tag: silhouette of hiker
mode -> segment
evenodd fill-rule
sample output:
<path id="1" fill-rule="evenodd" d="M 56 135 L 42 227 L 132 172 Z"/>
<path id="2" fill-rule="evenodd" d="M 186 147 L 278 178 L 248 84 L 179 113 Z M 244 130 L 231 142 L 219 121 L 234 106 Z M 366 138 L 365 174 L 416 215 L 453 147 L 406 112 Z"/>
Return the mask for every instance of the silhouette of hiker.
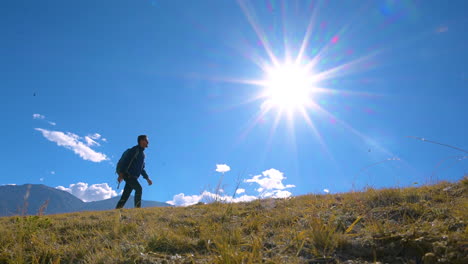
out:
<path id="1" fill-rule="evenodd" d="M 123 208 L 130 195 L 133 190 L 135 190 L 134 204 L 135 208 L 141 208 L 142 188 L 138 180 L 139 176 L 141 175 L 148 181 L 148 185 L 152 185 L 152 181 L 149 177 L 145 170 L 145 156 L 144 151 L 148 146 L 149 142 L 146 135 L 139 135 L 137 141 L 138 139 L 138 145 L 126 150 L 123 154 L 117 165 L 116 171 L 118 175 L 118 179 L 119 185 L 122 180 L 126 182 L 123 193 L 119 201 L 116 206 L 116 209 Z"/>

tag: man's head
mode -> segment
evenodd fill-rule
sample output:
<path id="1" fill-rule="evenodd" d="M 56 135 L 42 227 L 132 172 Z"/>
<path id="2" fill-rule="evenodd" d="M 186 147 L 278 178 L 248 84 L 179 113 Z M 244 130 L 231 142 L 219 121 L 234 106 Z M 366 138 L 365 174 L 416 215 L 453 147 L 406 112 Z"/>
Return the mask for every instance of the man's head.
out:
<path id="1" fill-rule="evenodd" d="M 138 145 L 143 148 L 147 148 L 149 143 L 148 138 L 146 135 L 139 135 L 137 141 L 138 139 Z"/>

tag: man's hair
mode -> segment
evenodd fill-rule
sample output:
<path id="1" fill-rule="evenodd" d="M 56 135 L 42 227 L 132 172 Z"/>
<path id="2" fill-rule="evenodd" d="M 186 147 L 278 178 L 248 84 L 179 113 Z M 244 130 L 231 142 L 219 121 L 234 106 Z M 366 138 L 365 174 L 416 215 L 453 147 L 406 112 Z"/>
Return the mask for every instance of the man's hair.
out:
<path id="1" fill-rule="evenodd" d="M 139 144 L 141 140 L 146 140 L 147 139 L 147 135 L 139 135 L 137 140 L 138 144 Z"/>

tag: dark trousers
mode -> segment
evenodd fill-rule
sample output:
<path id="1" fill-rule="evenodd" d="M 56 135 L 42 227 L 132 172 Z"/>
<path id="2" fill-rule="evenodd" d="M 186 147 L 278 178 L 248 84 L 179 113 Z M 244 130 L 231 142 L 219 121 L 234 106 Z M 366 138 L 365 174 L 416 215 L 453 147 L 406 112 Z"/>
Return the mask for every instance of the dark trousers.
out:
<path id="1" fill-rule="evenodd" d="M 137 178 L 131 177 L 127 177 L 123 180 L 126 182 L 123 193 L 120 200 L 119 201 L 116 206 L 116 209 L 123 208 L 130 195 L 133 190 L 135 190 L 134 204 L 135 208 L 140 208 L 141 206 L 142 190 L 142 188 Z"/>

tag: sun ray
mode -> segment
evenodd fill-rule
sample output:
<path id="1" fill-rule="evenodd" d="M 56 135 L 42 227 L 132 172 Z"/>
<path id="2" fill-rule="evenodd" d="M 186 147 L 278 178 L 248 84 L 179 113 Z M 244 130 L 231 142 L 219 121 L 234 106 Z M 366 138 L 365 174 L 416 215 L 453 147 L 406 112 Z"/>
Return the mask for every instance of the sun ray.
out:
<path id="1" fill-rule="evenodd" d="M 270 110 L 270 108 L 266 107 L 264 108 L 262 107 L 259 112 L 255 115 L 249 120 L 247 122 L 246 128 L 242 131 L 237 141 L 237 143 L 241 142 L 242 141 L 247 137 L 251 130 L 263 120 L 266 115 Z"/>
<path id="2" fill-rule="evenodd" d="M 364 142 L 368 142 L 370 139 L 366 136 L 357 130 L 349 124 L 346 122 L 340 119 L 326 110 L 321 107 L 316 108 L 321 114 L 326 116 L 328 119 L 333 118 L 339 124 L 356 136 Z M 389 156 L 395 156 L 395 154 L 385 148 L 381 146 L 377 146 L 379 151 L 380 151 L 384 153 Z"/>
<path id="3" fill-rule="evenodd" d="M 325 142 L 321 134 L 318 130 L 308 114 L 306 108 L 301 108 L 300 114 L 301 113 L 304 119 L 308 125 L 312 130 L 313 133 L 315 137 L 318 141 L 321 147 L 325 152 L 329 158 L 335 162 L 335 160 L 332 155 Z M 314 107 L 320 108 L 320 106 L 316 105 Z"/>
<path id="4" fill-rule="evenodd" d="M 296 63 L 300 63 L 301 62 L 305 51 L 309 44 L 310 37 L 312 33 L 313 26 L 314 26 L 318 8 L 317 8 L 314 6 L 311 17 L 308 24 L 304 38 L 301 45 L 300 49 L 296 58 Z"/>
<path id="5" fill-rule="evenodd" d="M 329 79 L 337 77 L 340 77 L 349 74 L 358 72 L 358 65 L 368 60 L 373 57 L 377 56 L 381 52 L 378 50 L 366 56 L 359 58 L 347 63 L 343 64 L 340 65 L 319 73 L 316 75 L 317 81 L 318 82 Z M 349 70 L 351 69 L 354 71 L 346 71 L 344 70 Z"/>
<path id="6" fill-rule="evenodd" d="M 292 153 L 294 156 L 295 157 L 291 160 L 295 163 L 297 169 L 298 154 L 297 147 L 296 133 L 295 128 L 295 120 L 292 116 L 292 113 L 287 113 L 291 116 L 288 117 L 288 133 L 290 138 L 289 142 L 290 141 L 292 148 Z"/>
<path id="7" fill-rule="evenodd" d="M 332 48 L 334 43 L 333 40 L 339 36 L 342 36 L 347 30 L 350 26 L 352 24 L 348 24 L 344 26 L 334 34 L 333 35 L 334 37 L 323 47 L 321 49 L 318 54 L 315 55 L 306 67 L 307 68 L 311 68 L 315 67 L 322 58 L 323 57 L 327 55 L 328 51 Z M 304 44 L 307 42 L 303 41 L 303 45 L 302 44 L 301 49 L 298 54 L 298 61 L 301 57 L 302 60 L 302 55 L 301 51 L 306 47 Z M 307 33 L 310 34 L 309 32 L 310 28 L 310 22 L 307 31 L 306 35 L 307 37 Z M 312 20 L 315 13 L 313 13 L 311 17 L 311 21 Z M 358 17 L 357 16 L 356 14 L 354 18 Z M 306 39 L 305 37 L 304 40 Z"/>
<path id="8" fill-rule="evenodd" d="M 317 129 L 315 125 L 312 121 L 310 117 L 307 112 L 306 108 L 302 107 L 300 109 L 300 113 L 301 113 L 304 119 L 309 126 L 312 130 L 314 134 L 319 140 L 322 144 L 323 142 L 323 141 L 322 137 L 320 133 Z"/>
<path id="9" fill-rule="evenodd" d="M 281 4 L 281 8 L 282 22 L 283 43 L 284 47 L 285 57 L 288 58 L 290 57 L 288 44 L 287 31 L 286 26 L 287 28 L 286 21 L 287 23 L 286 12 L 286 1 L 282 1 Z"/>
<path id="10" fill-rule="evenodd" d="M 282 111 L 280 111 L 276 116 L 274 120 L 273 124 L 270 130 L 269 137 L 269 142 L 270 144 L 276 131 L 282 116 Z"/>
<path id="11" fill-rule="evenodd" d="M 360 91 L 352 91 L 348 90 L 344 91 L 342 90 L 329 88 L 319 87 L 315 87 L 314 89 L 314 93 L 319 94 L 333 94 L 331 95 L 343 94 L 356 96 L 375 97 L 380 97 L 385 95 L 386 94 L 370 92 Z"/>
<path id="12" fill-rule="evenodd" d="M 270 130 L 269 136 L 267 144 L 267 147 L 270 148 L 271 146 L 271 144 L 278 126 L 283 114 L 283 111 L 281 110 L 280 109 L 276 116 L 273 124 Z"/>
<path id="13" fill-rule="evenodd" d="M 246 0 L 238 0 L 238 2 L 242 10 L 248 21 L 256 33 L 264 48 L 269 57 L 273 64 L 277 65 L 278 61 L 276 57 L 273 52 L 265 33 L 264 32 L 260 27 L 256 21 L 255 21 L 253 12 L 251 12 L 249 7 L 247 6 L 248 4 Z"/>

